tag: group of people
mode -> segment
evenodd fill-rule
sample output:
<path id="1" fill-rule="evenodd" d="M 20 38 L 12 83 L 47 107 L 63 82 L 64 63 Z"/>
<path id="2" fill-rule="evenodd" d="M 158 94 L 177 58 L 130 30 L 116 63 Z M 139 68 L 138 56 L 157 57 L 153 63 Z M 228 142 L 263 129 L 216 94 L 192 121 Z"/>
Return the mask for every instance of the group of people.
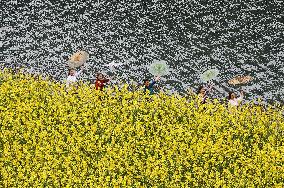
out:
<path id="1" fill-rule="evenodd" d="M 78 72 L 74 69 L 69 69 L 68 74 L 68 76 L 66 82 L 66 87 L 69 88 L 75 85 L 77 81 L 77 77 L 82 73 L 84 69 L 82 65 L 80 72 L 79 70 Z M 110 79 L 104 77 L 104 75 L 102 73 L 98 73 L 96 77 L 96 79 L 95 84 L 92 84 L 92 88 L 94 86 L 96 90 L 103 90 L 104 86 L 105 88 L 106 83 L 110 81 Z"/>
<path id="2" fill-rule="evenodd" d="M 69 69 L 68 76 L 66 82 L 66 87 L 69 88 L 73 85 L 74 86 L 75 85 L 77 81 L 77 77 L 82 73 L 84 69 L 82 65 L 80 72 L 79 70 L 78 72 L 74 69 Z M 208 98 L 208 94 L 213 88 L 212 84 L 207 87 L 203 86 L 198 87 L 198 93 L 197 91 L 198 98 L 201 104 L 205 104 Z M 94 87 L 96 90 L 100 90 L 102 91 L 106 85 L 110 80 L 110 78 L 106 78 L 102 73 L 98 73 L 96 77 L 96 79 L 95 83 L 90 86 Z M 151 96 L 155 93 L 154 90 L 154 86 L 160 79 L 159 75 L 152 80 L 152 81 L 149 79 L 145 79 L 144 82 L 144 91 L 146 94 L 148 91 Z M 228 105 L 231 106 L 236 106 L 236 107 L 240 105 L 244 97 L 244 92 L 242 91 L 241 90 L 240 97 L 237 97 L 235 93 L 231 92 L 229 92 L 228 99 L 229 100 Z"/>
<path id="3" fill-rule="evenodd" d="M 234 106 L 236 107 L 240 105 L 244 97 L 244 91 L 242 91 L 241 90 L 240 95 L 238 98 L 234 92 L 229 92 L 228 99 L 228 106 Z M 212 85 L 209 85 L 209 87 L 201 86 L 199 87 L 198 92 L 198 97 L 201 104 L 205 104 L 208 98 L 208 94 L 212 89 L 213 88 Z"/>

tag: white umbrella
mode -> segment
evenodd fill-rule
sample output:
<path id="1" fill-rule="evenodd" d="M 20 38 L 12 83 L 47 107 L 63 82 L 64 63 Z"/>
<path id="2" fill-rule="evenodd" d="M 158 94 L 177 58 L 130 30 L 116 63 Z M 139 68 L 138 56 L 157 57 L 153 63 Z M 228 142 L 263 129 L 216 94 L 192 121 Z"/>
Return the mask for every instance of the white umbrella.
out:
<path id="1" fill-rule="evenodd" d="M 233 78 L 228 81 L 228 83 L 232 85 L 243 84 L 250 82 L 252 79 L 253 81 L 253 77 L 249 76 L 237 76 Z"/>
<path id="2" fill-rule="evenodd" d="M 79 51 L 77 52 L 70 57 L 68 61 L 68 65 L 70 68 L 74 68 L 82 66 L 89 58 L 89 54 L 87 52 L 83 51 Z"/>
<path id="3" fill-rule="evenodd" d="M 202 81 L 206 82 L 216 79 L 217 75 L 218 77 L 219 71 L 218 69 L 211 69 L 206 71 L 200 76 L 200 77 Z"/>
<path id="4" fill-rule="evenodd" d="M 163 76 L 168 74 L 169 72 L 169 68 L 167 64 L 166 65 L 166 61 L 159 61 L 155 60 L 149 67 L 149 72 L 155 76 Z"/>

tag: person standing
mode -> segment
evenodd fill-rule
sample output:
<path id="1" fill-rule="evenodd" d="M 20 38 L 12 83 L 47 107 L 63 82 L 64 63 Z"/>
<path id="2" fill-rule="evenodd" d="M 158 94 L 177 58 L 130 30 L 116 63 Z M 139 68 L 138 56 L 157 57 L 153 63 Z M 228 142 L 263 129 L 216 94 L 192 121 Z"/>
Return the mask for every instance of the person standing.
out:
<path id="1" fill-rule="evenodd" d="M 82 73 L 83 69 L 83 67 L 81 67 L 81 70 L 77 72 L 76 71 L 74 68 L 70 69 L 69 68 L 68 75 L 66 82 L 66 87 L 69 88 L 72 86 L 75 86 L 77 81 L 77 77 Z"/>
<path id="2" fill-rule="evenodd" d="M 144 82 L 144 92 L 145 94 L 148 90 L 149 92 L 149 94 L 152 95 L 154 94 L 154 85 L 158 82 L 156 81 L 160 80 L 160 78 L 158 75 L 150 84 L 150 80 L 149 79 L 145 79 Z"/>
<path id="3" fill-rule="evenodd" d="M 229 93 L 228 100 L 229 98 L 228 106 L 233 107 L 231 106 L 235 106 L 236 107 L 240 105 L 244 97 L 244 93 L 242 90 L 240 93 L 240 97 L 237 98 L 235 93 L 233 92 L 229 92 Z"/>
<path id="4" fill-rule="evenodd" d="M 106 83 L 110 81 L 110 79 L 105 78 L 103 74 L 102 73 L 98 73 L 96 77 L 95 86 L 96 90 L 100 90 L 102 91 L 106 84 Z"/>
<path id="5" fill-rule="evenodd" d="M 198 93 L 197 91 L 199 101 L 201 104 L 205 104 L 208 98 L 208 93 L 212 90 L 213 86 L 211 85 L 210 84 L 208 88 L 202 85 L 198 88 Z"/>

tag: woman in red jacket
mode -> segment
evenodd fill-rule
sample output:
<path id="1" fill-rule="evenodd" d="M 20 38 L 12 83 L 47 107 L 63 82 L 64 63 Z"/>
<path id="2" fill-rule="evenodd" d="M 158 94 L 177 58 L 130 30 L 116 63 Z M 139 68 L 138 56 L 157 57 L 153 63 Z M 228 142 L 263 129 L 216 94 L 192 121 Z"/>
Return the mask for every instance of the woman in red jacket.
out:
<path id="1" fill-rule="evenodd" d="M 98 73 L 96 78 L 95 85 L 96 90 L 100 90 L 102 91 L 105 86 L 106 83 L 109 82 L 109 79 L 106 79 L 102 73 Z"/>

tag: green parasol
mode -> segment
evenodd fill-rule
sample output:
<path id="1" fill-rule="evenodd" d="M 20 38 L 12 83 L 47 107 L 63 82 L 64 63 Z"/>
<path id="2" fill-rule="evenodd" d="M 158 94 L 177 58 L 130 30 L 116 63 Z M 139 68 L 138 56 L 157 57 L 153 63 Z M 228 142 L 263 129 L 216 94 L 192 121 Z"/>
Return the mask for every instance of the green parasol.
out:
<path id="1" fill-rule="evenodd" d="M 163 76 L 168 74 L 169 72 L 169 68 L 165 61 L 162 60 L 162 61 L 155 60 L 149 67 L 149 72 L 155 76 Z"/>
<path id="2" fill-rule="evenodd" d="M 206 82 L 216 79 L 217 75 L 218 77 L 219 71 L 218 69 L 211 69 L 206 71 L 200 76 L 200 77 L 202 81 Z"/>

